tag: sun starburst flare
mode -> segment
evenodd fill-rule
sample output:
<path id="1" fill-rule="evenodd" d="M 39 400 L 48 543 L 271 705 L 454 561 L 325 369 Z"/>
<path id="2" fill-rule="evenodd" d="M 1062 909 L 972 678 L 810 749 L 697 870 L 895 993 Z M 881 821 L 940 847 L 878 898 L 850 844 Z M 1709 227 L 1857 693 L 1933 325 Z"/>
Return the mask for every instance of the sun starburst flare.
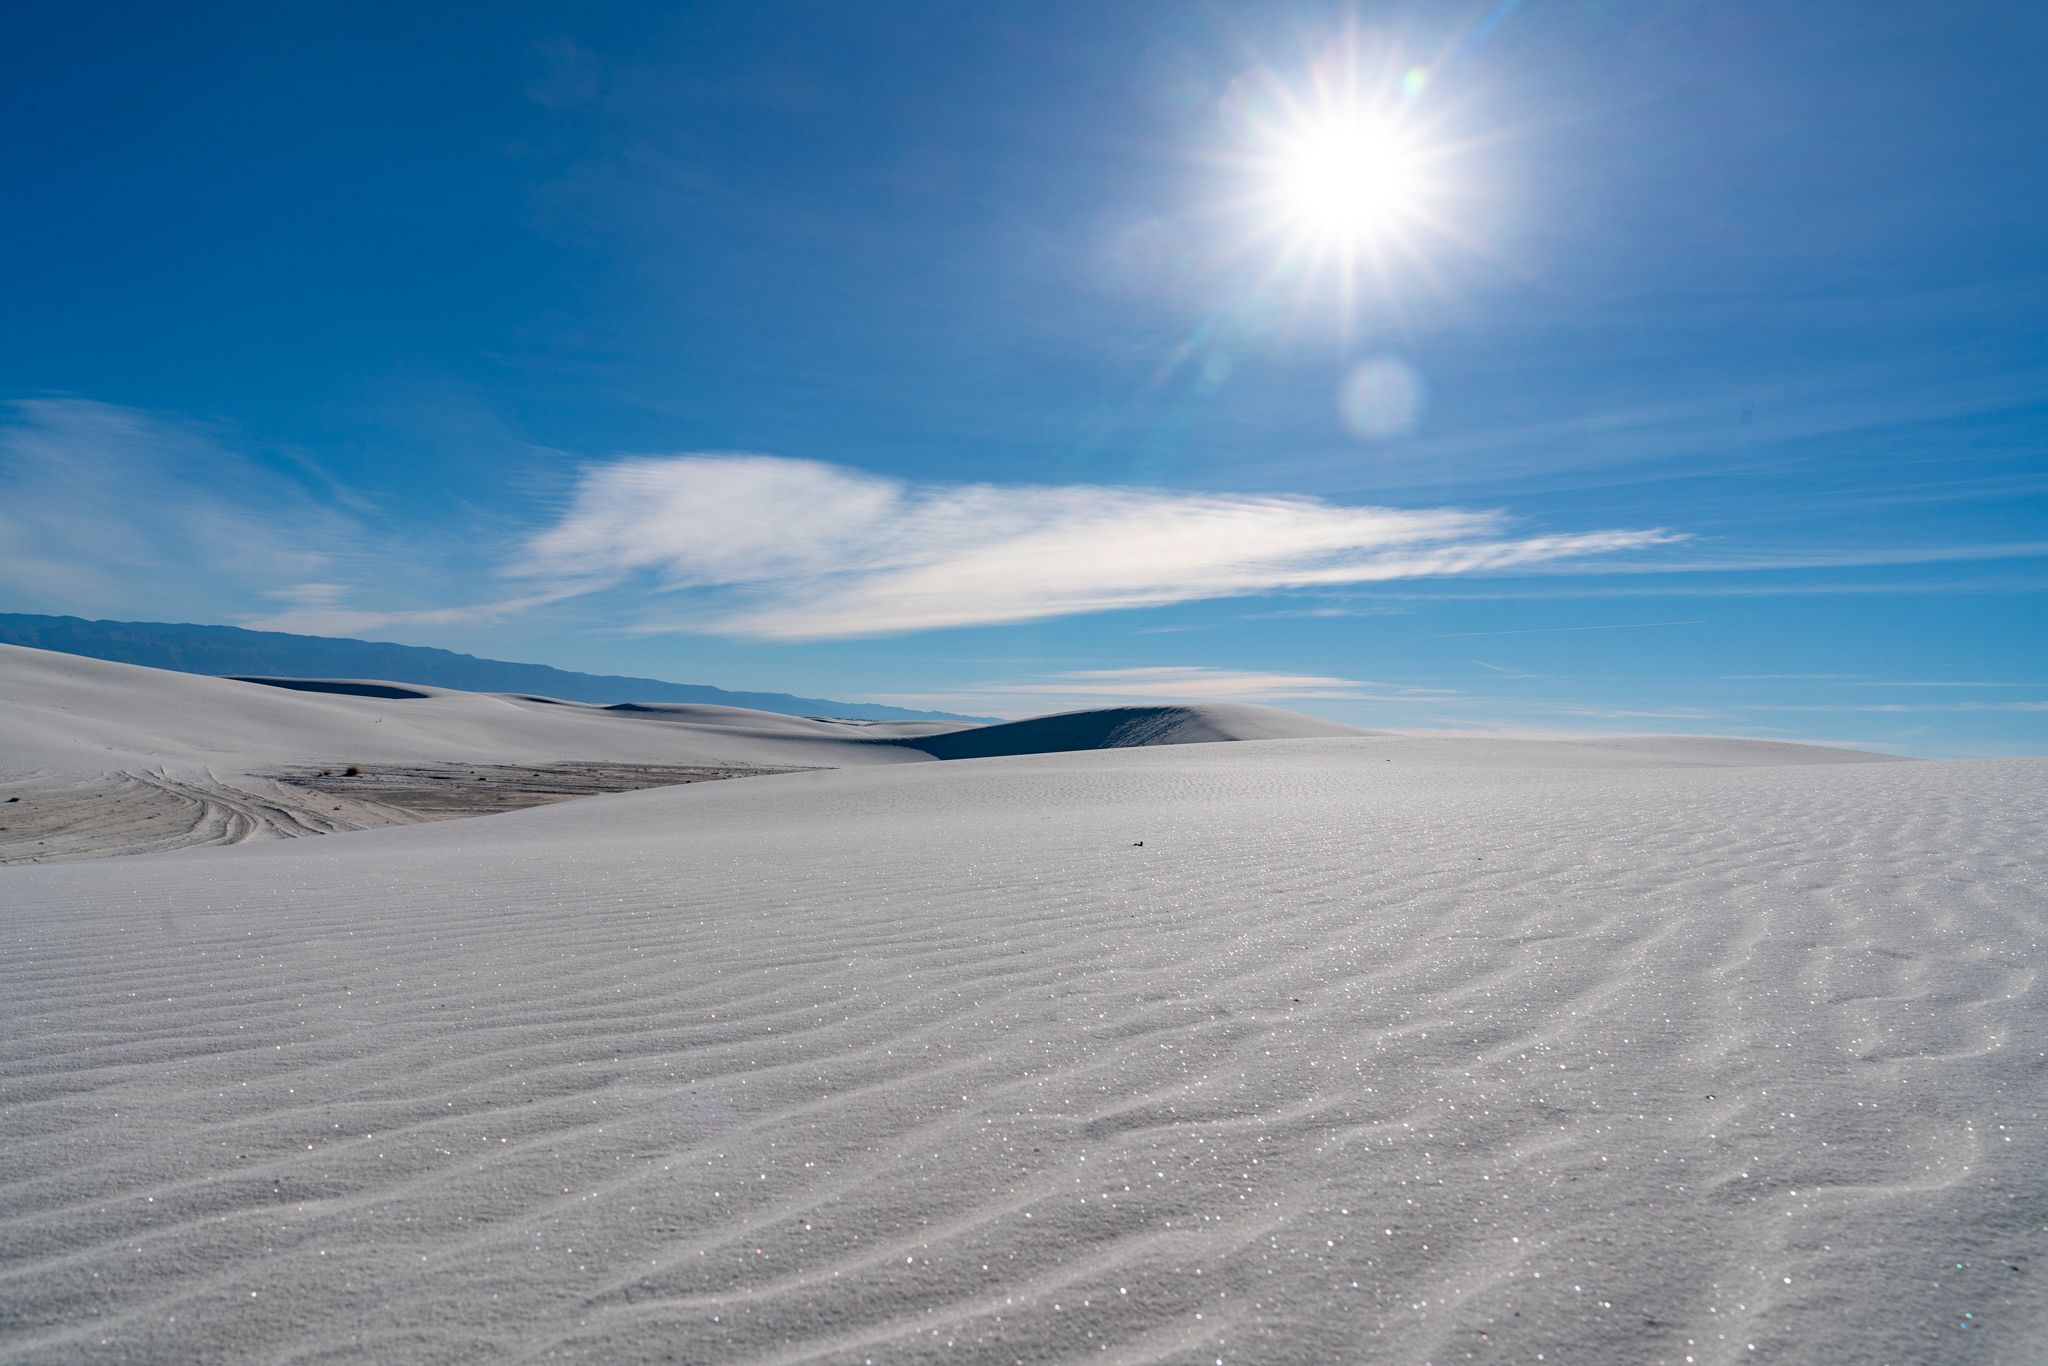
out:
<path id="1" fill-rule="evenodd" d="M 1424 69 L 1402 65 L 1389 53 L 1371 59 L 1361 46 L 1349 43 L 1314 66 L 1308 79 L 1293 85 L 1263 66 L 1239 78 L 1224 105 L 1237 133 L 1233 165 L 1250 242 L 1273 253 L 1273 279 L 1293 278 L 1307 296 L 1334 296 L 1348 318 L 1371 292 L 1393 294 L 1407 277 L 1430 274 L 1430 254 L 1441 239 L 1458 237 L 1448 213 L 1458 187 L 1458 145 L 1421 102 L 1429 80 Z"/>
<path id="2" fill-rule="evenodd" d="M 1350 242 L 1367 243 L 1402 226 L 1422 203 L 1426 190 L 1421 155 L 1406 132 L 1388 120 L 1346 115 L 1299 131 L 1280 152 L 1273 168 L 1273 196 L 1279 211 L 1296 231 L 1319 238 L 1328 247 Z"/>

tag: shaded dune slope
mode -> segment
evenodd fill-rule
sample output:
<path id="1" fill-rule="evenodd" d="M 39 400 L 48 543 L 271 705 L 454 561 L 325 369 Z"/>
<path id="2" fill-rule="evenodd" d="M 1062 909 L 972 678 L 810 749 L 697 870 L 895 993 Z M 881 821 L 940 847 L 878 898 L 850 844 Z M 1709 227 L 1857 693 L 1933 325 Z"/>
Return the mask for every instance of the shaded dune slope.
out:
<path id="1" fill-rule="evenodd" d="M 368 697 L 396 700 L 403 699 L 424 699 L 435 694 L 415 686 L 360 680 L 294 678 L 264 676 L 229 675 L 233 681 L 258 684 L 292 691 Z"/>

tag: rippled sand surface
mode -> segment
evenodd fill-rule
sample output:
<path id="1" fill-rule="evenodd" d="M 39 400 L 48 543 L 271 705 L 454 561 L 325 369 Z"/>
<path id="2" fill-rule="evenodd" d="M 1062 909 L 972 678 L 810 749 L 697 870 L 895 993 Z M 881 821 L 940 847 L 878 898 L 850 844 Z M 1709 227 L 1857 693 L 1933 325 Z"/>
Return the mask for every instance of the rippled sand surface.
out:
<path id="1" fill-rule="evenodd" d="M 2041 981 L 2048 762 L 1741 765 L 1764 750 L 1344 739 L 1259 742 L 804 773 L 593 798 L 504 816 L 148 857 L 0 869 L 0 1360 L 739 1361 L 2035 1362 L 2048 1335 L 2048 1020 Z"/>

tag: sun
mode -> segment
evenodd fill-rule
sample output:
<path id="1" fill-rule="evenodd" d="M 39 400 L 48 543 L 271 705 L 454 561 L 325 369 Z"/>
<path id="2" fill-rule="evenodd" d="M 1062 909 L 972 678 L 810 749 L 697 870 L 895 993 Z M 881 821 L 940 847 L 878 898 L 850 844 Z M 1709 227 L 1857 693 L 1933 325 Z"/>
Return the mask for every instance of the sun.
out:
<path id="1" fill-rule="evenodd" d="M 1426 159 L 1411 134 L 1388 119 L 1356 114 L 1324 118 L 1292 131 L 1275 147 L 1269 168 L 1271 206 L 1286 230 L 1320 248 L 1367 248 L 1413 226 L 1427 205 Z"/>
<path id="2" fill-rule="evenodd" d="M 1403 271 L 1421 269 L 1427 241 L 1442 231 L 1439 209 L 1443 152 L 1423 127 L 1404 116 L 1404 111 L 1356 101 L 1298 106 L 1265 127 L 1249 164 L 1260 237 L 1279 239 L 1282 265 L 1299 268 L 1306 279 L 1334 282 L 1349 302 L 1374 283 L 1392 288 Z"/>
<path id="3" fill-rule="evenodd" d="M 1234 79 L 1221 104 L 1232 147 L 1223 159 L 1235 185 L 1228 198 L 1250 260 L 1265 257 L 1255 288 L 1262 293 L 1294 287 L 1303 312 L 1333 311 L 1349 327 L 1377 309 L 1399 309 L 1417 285 L 1438 285 L 1439 247 L 1474 245 L 1457 223 L 1471 212 L 1469 142 L 1453 135 L 1456 111 L 1444 105 L 1429 69 L 1403 59 L 1403 54 L 1353 34 L 1334 44 L 1292 80 L 1267 65 L 1256 66 Z"/>

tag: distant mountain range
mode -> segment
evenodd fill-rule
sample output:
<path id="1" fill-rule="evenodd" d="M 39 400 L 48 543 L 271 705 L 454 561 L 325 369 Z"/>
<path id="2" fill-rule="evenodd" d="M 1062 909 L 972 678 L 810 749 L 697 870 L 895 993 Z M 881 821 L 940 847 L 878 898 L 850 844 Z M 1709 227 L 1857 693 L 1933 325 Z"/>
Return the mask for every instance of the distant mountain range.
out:
<path id="1" fill-rule="evenodd" d="M 575 701 L 703 703 L 794 715 L 879 720 L 930 720 L 985 722 L 994 719 L 774 693 L 731 691 L 712 686 L 565 671 L 548 666 L 487 659 L 435 648 L 204 625 L 86 620 L 74 617 L 0 613 L 0 642 L 149 667 L 206 675 L 371 679 L 483 692 L 535 694 Z"/>

